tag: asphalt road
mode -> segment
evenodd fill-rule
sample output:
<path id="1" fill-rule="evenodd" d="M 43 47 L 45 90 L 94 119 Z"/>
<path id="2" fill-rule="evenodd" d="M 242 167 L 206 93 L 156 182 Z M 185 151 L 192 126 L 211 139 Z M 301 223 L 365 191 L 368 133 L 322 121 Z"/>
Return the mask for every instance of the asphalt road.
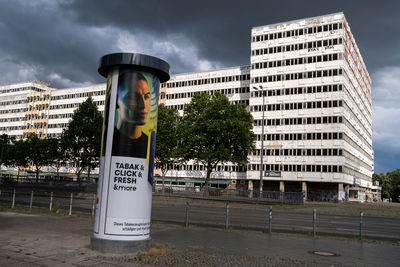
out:
<path id="1" fill-rule="evenodd" d="M 360 230 L 360 217 L 356 216 L 339 216 L 317 213 L 316 220 L 316 234 L 359 238 Z M 313 234 L 313 213 L 273 210 L 272 213 L 272 232 L 286 232 L 308 234 Z M 269 210 L 256 209 L 236 208 L 229 207 L 229 228 L 234 229 L 269 231 Z M 392 218 L 372 217 L 364 216 L 363 221 L 363 238 L 400 242 L 400 236 L 399 219 Z M 220 207 L 199 206 L 191 205 L 189 211 L 189 224 L 214 227 L 225 228 L 226 216 L 226 208 Z M 186 205 L 173 205 L 158 203 L 155 206 L 153 203 L 152 219 L 157 221 L 173 223 L 183 223 L 185 218 Z"/>
<path id="2" fill-rule="evenodd" d="M 0 266 L 147 266 L 227 266 L 231 267 L 254 266 L 337 266 L 398 266 L 400 259 L 400 246 L 379 242 L 360 242 L 356 240 L 329 238 L 313 238 L 303 235 L 292 235 L 275 233 L 271 234 L 263 234 L 258 231 L 246 231 L 228 230 L 206 227 L 194 227 L 184 228 L 177 224 L 153 223 L 151 227 L 151 245 L 152 249 L 137 256 L 135 253 L 114 254 L 108 253 L 101 253 L 90 249 L 90 238 L 93 233 L 94 219 L 89 216 L 56 216 L 51 214 L 41 213 L 14 212 L 9 210 L 0 212 Z"/>
<path id="3" fill-rule="evenodd" d="M 306 210 L 302 211 L 292 210 L 288 211 L 276 210 L 272 210 L 272 232 L 296 233 L 313 235 L 313 213 Z M 316 223 L 316 234 L 321 235 L 340 236 L 354 238 L 359 238 L 360 230 L 360 216 L 340 216 L 329 214 L 318 214 L 317 210 Z M 228 225 L 229 229 L 240 229 L 247 230 L 264 231 L 268 232 L 269 228 L 269 214 L 268 206 L 264 209 L 229 207 L 229 214 Z M 400 220 L 395 218 L 373 217 L 365 215 L 363 219 L 363 238 L 377 240 L 386 240 L 400 243 Z M 225 229 L 226 225 L 226 213 L 227 209 L 221 205 L 197 205 L 191 204 L 189 210 L 189 224 L 206 227 L 219 228 Z M 184 225 L 186 214 L 186 206 L 184 202 L 153 201 L 152 214 L 152 220 L 162 222 L 178 224 Z M 93 209 L 93 199 L 89 198 L 74 198 L 72 202 L 72 213 L 78 212 L 91 214 Z M 64 197 L 53 197 L 52 209 L 69 212 L 70 198 L 67 193 Z M 32 206 L 35 208 L 49 209 L 50 201 L 50 196 L 40 196 L 34 195 Z M 15 200 L 15 205 L 29 207 L 31 195 L 28 193 L 23 194 L 17 193 Z M 11 205 L 12 201 L 12 192 L 3 192 L 0 196 L 0 203 L 7 205 Z"/>

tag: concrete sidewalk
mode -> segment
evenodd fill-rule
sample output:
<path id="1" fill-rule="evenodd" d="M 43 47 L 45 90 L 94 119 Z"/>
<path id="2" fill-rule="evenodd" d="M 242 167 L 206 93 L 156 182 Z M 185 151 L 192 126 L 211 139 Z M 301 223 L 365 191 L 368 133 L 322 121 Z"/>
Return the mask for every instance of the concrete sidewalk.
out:
<path id="1" fill-rule="evenodd" d="M 227 231 L 220 229 L 196 227 L 186 229 L 178 225 L 156 223 L 151 226 L 152 248 L 149 252 L 138 255 L 127 254 L 121 255 L 100 253 L 90 250 L 90 238 L 93 227 L 93 219 L 86 216 L 78 217 L 74 216 L 70 217 L 58 215 L 17 213 L 18 212 L 0 212 L 0 266 L 135 266 L 380 266 L 398 266 L 400 261 L 400 246 L 387 244 L 361 243 L 357 241 L 333 239 L 277 234 L 265 234 L 248 231 Z"/>

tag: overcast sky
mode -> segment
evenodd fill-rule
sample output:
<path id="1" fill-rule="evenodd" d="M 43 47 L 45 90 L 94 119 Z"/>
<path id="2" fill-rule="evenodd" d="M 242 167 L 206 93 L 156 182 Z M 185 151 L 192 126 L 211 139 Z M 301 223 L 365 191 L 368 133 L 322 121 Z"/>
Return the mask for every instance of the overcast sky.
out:
<path id="1" fill-rule="evenodd" d="M 344 12 L 368 69 L 373 82 L 373 144 L 375 156 L 375 172 L 380 173 L 400 168 L 400 7 L 400 0 L 372 1 L 330 1 L 316 0 L 290 1 L 286 0 L 274 1 L 262 0 L 232 1 L 146 0 L 140 1 L 106 0 L 34 0 L 0 0 L 0 85 L 38 79 L 48 82 L 55 88 L 74 87 L 106 82 L 97 72 L 98 63 L 101 55 L 122 51 L 148 54 L 162 58 L 171 64 L 171 73 L 190 72 L 250 64 L 250 33 L 252 27 L 339 12 Z"/>

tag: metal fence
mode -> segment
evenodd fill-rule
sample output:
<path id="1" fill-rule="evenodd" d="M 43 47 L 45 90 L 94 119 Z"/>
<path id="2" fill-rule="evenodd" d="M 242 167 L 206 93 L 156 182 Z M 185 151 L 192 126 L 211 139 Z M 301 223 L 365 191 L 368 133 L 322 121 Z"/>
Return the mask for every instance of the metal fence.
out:
<path id="1" fill-rule="evenodd" d="M 73 213 L 90 213 L 94 216 L 95 202 L 95 194 L 87 194 L 83 196 L 79 195 L 82 193 L 67 192 L 37 191 L 22 190 L 7 188 L 8 189 L 0 188 L 0 204 L 10 207 L 13 209 L 19 207 L 29 207 L 30 212 L 35 209 L 47 210 L 51 212 L 60 213 L 68 213 L 70 216 Z"/>
<path id="2" fill-rule="evenodd" d="M 58 180 L 54 177 L 46 176 L 46 178 L 42 178 L 37 181 L 35 177 L 31 175 L 22 175 L 18 177 L 18 179 L 16 175 L 4 175 L 0 176 L 0 188 L 13 188 L 20 189 L 24 190 L 29 189 L 36 191 L 42 191 L 65 192 L 63 191 L 82 192 L 93 193 L 97 192 L 97 183 L 93 182 L 88 182 L 84 181 L 80 182 L 74 181 L 70 179 L 65 179 L 65 177 L 60 177 Z"/>
<path id="3" fill-rule="evenodd" d="M 234 202 L 259 203 L 268 204 L 268 203 L 275 204 L 287 204 L 302 205 L 304 196 L 302 192 L 291 192 L 269 191 L 263 191 L 261 192 L 256 190 L 234 189 L 221 189 L 210 187 L 206 188 L 181 186 L 165 186 L 163 189 L 162 186 L 156 186 L 153 191 L 155 194 L 160 195 L 175 196 L 192 198 L 216 200 L 220 200 Z"/>
<path id="4" fill-rule="evenodd" d="M 299 212 L 292 210 L 272 210 L 272 206 L 259 204 L 258 208 L 230 207 L 234 204 L 227 200 L 223 204 L 199 205 L 177 202 L 172 205 L 163 199 L 152 206 L 152 221 L 182 224 L 186 226 L 193 225 L 203 226 L 222 227 L 226 229 L 240 229 L 270 232 L 284 232 L 306 234 L 314 236 L 319 235 L 331 235 L 336 236 L 391 240 L 400 241 L 400 231 L 398 227 L 398 219 L 392 218 L 386 218 L 366 217 L 362 211 L 359 217 L 353 216 L 318 214 L 316 209 Z M 95 216 L 95 207 L 96 195 L 91 193 L 63 192 L 40 192 L 10 188 L 6 189 L 0 187 L 0 206 L 15 209 L 27 209 L 31 212 L 38 210 L 71 215 L 78 212 Z M 230 200 L 237 196 L 259 202 L 259 195 L 250 197 L 242 191 L 236 191 L 224 192 L 217 197 L 226 197 L 230 195 Z M 195 194 L 200 194 L 201 198 L 214 199 L 212 191 L 202 191 L 196 192 L 188 191 L 179 191 L 179 197 L 188 192 L 192 198 Z M 290 194 L 278 194 L 264 191 L 261 197 L 275 199 L 279 197 L 283 199 L 290 199 Z M 172 198 L 174 193 L 155 193 L 155 195 L 159 194 Z M 210 196 L 203 196 L 207 192 Z"/>

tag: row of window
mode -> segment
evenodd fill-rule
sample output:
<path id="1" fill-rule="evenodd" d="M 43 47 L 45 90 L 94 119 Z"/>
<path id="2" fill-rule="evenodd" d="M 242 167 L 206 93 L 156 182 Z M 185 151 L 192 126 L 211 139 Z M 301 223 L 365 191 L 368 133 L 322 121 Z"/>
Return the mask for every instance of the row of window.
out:
<path id="1" fill-rule="evenodd" d="M 22 138 L 24 139 L 26 138 L 33 133 L 36 133 L 39 138 L 46 137 L 47 137 L 47 134 L 46 133 L 38 132 L 39 133 L 35 132 L 26 132 L 28 133 L 24 133 Z"/>
<path id="2" fill-rule="evenodd" d="M 48 124 L 48 128 L 63 128 L 61 129 L 67 128 L 68 124 L 69 123 L 60 123 L 56 124 Z"/>
<path id="3" fill-rule="evenodd" d="M 42 113 L 43 114 L 37 115 L 39 114 L 28 114 L 24 115 L 26 116 L 26 120 L 41 119 L 46 119 L 47 117 L 46 115 Z"/>
<path id="4" fill-rule="evenodd" d="M 57 119 L 68 118 L 72 118 L 73 114 L 74 113 L 67 113 L 65 114 L 55 114 L 49 115 L 49 119 Z"/>
<path id="5" fill-rule="evenodd" d="M 326 49 L 330 49 L 334 48 L 334 45 L 342 44 L 344 39 L 340 38 L 332 38 L 334 39 L 330 39 L 315 41 L 300 43 L 288 45 L 283 45 L 265 48 L 261 48 L 252 50 L 251 52 L 251 56 L 255 56 L 273 54 L 277 53 L 286 52 L 296 51 L 304 49 L 308 49 L 308 51 L 312 51 L 316 50 L 321 47 L 325 47 Z"/>
<path id="6" fill-rule="evenodd" d="M 178 105 L 168 105 L 167 108 L 172 109 L 180 110 L 184 110 L 184 109 L 186 105 L 187 104 L 180 104 Z M 235 105 L 238 104 L 245 104 L 247 107 L 249 104 L 249 100 L 236 100 L 234 101 L 229 101 L 230 103 Z"/>
<path id="7" fill-rule="evenodd" d="M 258 97 L 267 96 L 293 95 L 300 94 L 307 94 L 325 92 L 331 92 L 342 91 L 343 89 L 342 85 L 333 84 L 331 85 L 318 86 L 300 87 L 288 88 L 276 89 L 272 89 L 260 91 L 252 91 L 251 93 L 251 97 Z"/>
<path id="8" fill-rule="evenodd" d="M 56 138 L 60 136 L 62 134 L 58 133 L 51 133 L 47 134 L 47 137 L 50 138 Z"/>
<path id="9" fill-rule="evenodd" d="M 343 53 L 335 53 L 333 54 L 329 54 L 317 56 L 313 56 L 296 58 L 287 59 L 283 60 L 271 61 L 256 63 L 252 64 L 252 69 L 259 69 L 272 68 L 284 66 L 288 66 L 304 64 L 309 64 L 319 62 L 323 62 L 334 61 L 343 59 Z"/>
<path id="10" fill-rule="evenodd" d="M 5 127 L 0 127 L 0 131 L 7 131 L 5 132 L 9 131 L 16 130 L 22 130 L 26 128 L 23 126 L 7 126 Z"/>
<path id="11" fill-rule="evenodd" d="M 46 91 L 44 90 L 39 88 L 33 87 L 22 87 L 20 88 L 16 88 L 6 89 L 0 90 L 0 93 L 4 94 L 6 93 L 15 92 L 26 91 L 31 90 L 41 92 Z"/>
<path id="12" fill-rule="evenodd" d="M 86 98 L 90 96 L 96 96 L 105 95 L 105 90 L 101 90 L 103 91 L 94 91 L 82 93 L 69 94 L 65 95 L 53 96 L 52 95 L 51 100 L 71 99 L 80 98 L 86 97 Z"/>
<path id="13" fill-rule="evenodd" d="M 46 110 L 49 106 L 49 104 L 38 104 L 40 105 L 30 106 L 26 109 L 30 111 L 34 110 L 38 110 L 40 111 L 42 110 Z"/>
<path id="14" fill-rule="evenodd" d="M 28 101 L 24 100 L 13 100 L 11 101 L 6 101 L 0 102 L 0 106 L 6 106 L 13 105 L 24 104 Z"/>
<path id="15" fill-rule="evenodd" d="M 56 109 L 62 109 L 71 108 L 75 108 L 80 107 L 78 106 L 82 103 L 71 103 L 69 104 L 52 105 L 50 107 L 51 110 Z M 103 106 L 105 103 L 105 101 L 94 101 L 94 103 L 98 106 Z"/>
<path id="16" fill-rule="evenodd" d="M 313 132 L 311 133 L 297 133 L 275 134 L 265 134 L 264 136 L 264 140 L 267 141 L 287 141 L 308 140 L 338 140 L 343 139 L 343 133 L 339 132 Z M 261 135 L 257 135 L 257 140 L 260 141 L 261 139 Z"/>
<path id="17" fill-rule="evenodd" d="M 263 171 L 275 171 L 298 172 L 326 172 L 343 173 L 343 166 L 339 165 L 312 165 L 290 164 L 263 164 Z M 260 164 L 250 164 L 247 167 L 243 166 L 239 166 L 219 165 L 216 167 L 216 171 L 237 172 L 245 172 L 246 170 L 253 171 L 260 171 Z M 184 171 L 204 171 L 205 169 L 203 165 L 190 165 L 172 164 L 169 169 L 179 171 L 183 170 Z"/>
<path id="18" fill-rule="evenodd" d="M 263 155 L 266 156 L 342 156 L 343 154 L 343 149 L 331 148 L 322 149 L 318 148 L 319 149 L 312 148 L 314 149 L 264 149 L 263 151 Z M 261 155 L 261 149 L 258 149 L 254 151 L 253 150 L 252 155 L 259 156 Z"/>
<path id="19" fill-rule="evenodd" d="M 295 73 L 291 73 L 275 75 L 272 75 L 256 77 L 252 78 L 252 83 L 258 83 L 273 82 L 280 81 L 293 80 L 304 79 L 313 78 L 326 77 L 337 76 L 342 75 L 342 69 L 330 69 L 328 70 L 312 71 Z"/>
<path id="20" fill-rule="evenodd" d="M 343 107 L 343 101 L 341 100 L 331 100 L 327 101 L 317 101 L 305 102 L 301 102 L 278 104 L 258 105 L 251 106 L 250 109 L 251 112 L 266 111 L 290 110 L 308 109 L 321 108 Z"/>
<path id="21" fill-rule="evenodd" d="M 289 37 L 301 36 L 301 35 L 317 33 L 331 31 L 333 31 L 344 28 L 342 23 L 334 23 L 332 24 L 327 24 L 318 26 L 302 28 L 300 29 L 285 31 L 267 34 L 258 35 L 252 37 L 252 42 L 258 42 L 263 41 L 272 40 Z"/>
<path id="22" fill-rule="evenodd" d="M 248 87 L 239 87 L 237 88 L 231 88 L 212 90 L 206 91 L 207 93 L 212 95 L 218 92 L 225 95 L 239 94 L 248 93 L 250 92 L 250 88 Z M 190 98 L 194 96 L 194 95 L 200 93 L 198 92 L 184 92 L 180 93 L 175 93 L 167 94 L 167 99 L 171 99 Z"/>
<path id="23" fill-rule="evenodd" d="M 17 113 L 25 112 L 27 110 L 24 108 L 20 108 L 18 109 L 14 109 L 0 110 L 0 114 L 4 114 Z"/>
<path id="24" fill-rule="evenodd" d="M 28 102 L 34 102 L 38 101 L 49 100 L 50 98 L 50 94 L 45 94 L 42 96 L 37 96 L 39 95 L 32 96 L 28 96 L 27 99 Z"/>
<path id="25" fill-rule="evenodd" d="M 322 124 L 339 123 L 343 123 L 343 117 L 341 116 L 324 116 L 322 117 L 306 117 L 286 118 L 268 119 L 260 120 L 254 120 L 254 126 L 262 126 L 263 123 L 264 125 L 265 126 L 274 126 L 295 125 L 301 125 Z"/>
<path id="26" fill-rule="evenodd" d="M 199 79 L 186 81 L 174 82 L 168 82 L 167 84 L 167 88 L 183 87 L 210 84 L 220 83 L 238 81 L 245 81 L 250 79 L 250 74 L 241 74 L 243 75 L 226 76 L 213 78 Z"/>
<path id="27" fill-rule="evenodd" d="M 14 122 L 19 121 L 23 121 L 26 119 L 23 117 L 15 117 L 11 118 L 0 118 L 0 122 Z"/>
<path id="28" fill-rule="evenodd" d="M 45 128 L 47 124 L 48 123 L 43 122 L 41 123 L 27 124 L 27 127 L 25 128 L 30 129 Z"/>
<path id="29" fill-rule="evenodd" d="M 204 171 L 206 170 L 204 165 L 200 165 L 182 164 L 173 164 L 169 165 L 169 170 L 184 171 Z M 242 165 L 217 165 L 215 169 L 215 171 L 219 171 L 219 172 L 223 171 L 232 172 L 242 172 L 246 171 L 246 167 Z"/>
<path id="30" fill-rule="evenodd" d="M 343 166 L 339 165 L 310 165 L 290 164 L 267 164 L 263 165 L 263 170 L 266 171 L 275 171 L 296 172 L 315 172 L 336 173 L 342 173 L 343 171 Z M 258 164 L 251 164 L 248 166 L 248 170 L 257 171 L 261 170 L 260 169 L 260 165 Z"/>

